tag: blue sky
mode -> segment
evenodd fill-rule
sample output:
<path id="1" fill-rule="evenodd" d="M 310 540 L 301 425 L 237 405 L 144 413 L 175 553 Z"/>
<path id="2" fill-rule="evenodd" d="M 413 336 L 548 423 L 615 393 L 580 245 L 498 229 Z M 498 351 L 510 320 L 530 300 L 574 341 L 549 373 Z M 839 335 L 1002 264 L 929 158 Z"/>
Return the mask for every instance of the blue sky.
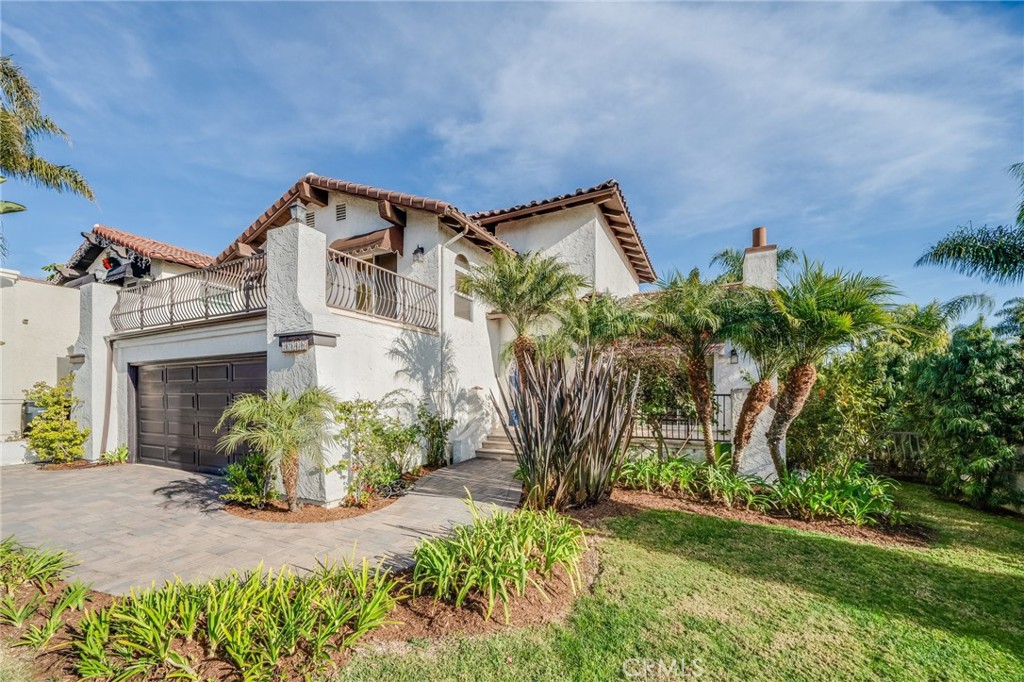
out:
<path id="1" fill-rule="evenodd" d="M 841 267 L 888 275 L 912 299 L 945 298 L 968 291 L 988 291 L 1001 300 L 1021 291 L 912 265 L 927 244 L 959 225 L 1009 222 L 1019 193 L 1005 169 L 1024 157 L 1024 4 L 661 4 L 21 3 L 4 1 L 0 15 L 2 52 L 13 55 L 41 92 L 45 110 L 70 133 L 75 145 L 43 144 L 46 156 L 82 170 L 97 194 L 96 204 L 8 181 L 4 195 L 30 208 L 3 221 L 11 253 L 5 266 L 35 274 L 46 263 L 66 260 L 90 226 L 99 222 L 215 255 L 305 171 L 448 200 L 467 211 L 494 208 L 574 190 L 615 176 L 621 183 L 658 271 L 705 266 L 711 254 L 723 246 L 745 247 L 752 226 L 767 225 L 771 239 Z"/>

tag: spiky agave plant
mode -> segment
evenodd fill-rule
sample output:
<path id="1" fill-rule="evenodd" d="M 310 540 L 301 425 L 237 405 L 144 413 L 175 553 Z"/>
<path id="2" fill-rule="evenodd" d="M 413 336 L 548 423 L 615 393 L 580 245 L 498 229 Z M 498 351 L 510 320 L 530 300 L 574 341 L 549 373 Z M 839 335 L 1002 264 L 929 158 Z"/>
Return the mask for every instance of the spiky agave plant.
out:
<path id="1" fill-rule="evenodd" d="M 217 432 L 226 425 L 228 429 L 218 442 L 218 451 L 232 452 L 244 445 L 264 454 L 274 469 L 279 471 L 290 511 L 299 510 L 297 487 L 300 461 L 305 458 L 315 462 L 323 461 L 323 449 L 331 438 L 331 428 L 337 400 L 328 389 L 313 386 L 294 396 L 282 391 L 243 395 L 236 398 L 224 412 L 216 427 Z"/>
<path id="2" fill-rule="evenodd" d="M 515 452 L 527 491 L 526 505 L 531 507 L 560 509 L 597 503 L 609 493 L 629 445 L 638 383 L 616 365 L 613 354 L 597 354 L 585 348 L 571 365 L 561 358 L 528 363 L 516 382 L 509 382 L 509 388 L 500 387 L 500 400 L 493 398 L 496 407 L 514 419 L 515 424 L 504 427 Z"/>

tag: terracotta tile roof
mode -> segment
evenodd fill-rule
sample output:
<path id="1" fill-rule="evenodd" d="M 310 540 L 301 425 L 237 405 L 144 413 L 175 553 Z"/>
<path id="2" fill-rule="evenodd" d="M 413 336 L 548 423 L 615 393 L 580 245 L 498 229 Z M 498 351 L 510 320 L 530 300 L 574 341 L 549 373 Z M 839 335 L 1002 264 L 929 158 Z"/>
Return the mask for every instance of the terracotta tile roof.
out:
<path id="1" fill-rule="evenodd" d="M 619 244 L 637 275 L 640 282 L 650 283 L 656 281 L 656 275 L 648 253 L 638 231 L 618 182 L 611 179 L 596 186 L 549 198 L 509 207 L 470 214 L 468 217 L 493 231 L 498 224 L 528 218 L 545 213 L 594 202 L 602 212 Z"/>
<path id="2" fill-rule="evenodd" d="M 177 263 L 197 268 L 204 268 L 214 264 L 214 258 L 208 255 L 145 237 L 139 236 L 110 227 L 98 224 L 93 227 L 92 233 L 110 242 L 127 248 L 147 258 L 156 259 Z"/>
<path id="3" fill-rule="evenodd" d="M 301 178 L 248 227 L 230 246 L 217 256 L 217 262 L 222 262 L 236 254 L 239 244 L 249 244 L 260 241 L 267 230 L 287 221 L 287 210 L 297 199 L 307 202 L 313 199 L 315 190 L 322 192 L 333 191 L 380 201 L 386 201 L 403 208 L 422 210 L 434 213 L 447 222 L 455 229 L 467 229 L 470 239 L 484 247 L 494 247 L 511 250 L 508 246 L 448 202 L 350 182 L 309 173 Z"/>

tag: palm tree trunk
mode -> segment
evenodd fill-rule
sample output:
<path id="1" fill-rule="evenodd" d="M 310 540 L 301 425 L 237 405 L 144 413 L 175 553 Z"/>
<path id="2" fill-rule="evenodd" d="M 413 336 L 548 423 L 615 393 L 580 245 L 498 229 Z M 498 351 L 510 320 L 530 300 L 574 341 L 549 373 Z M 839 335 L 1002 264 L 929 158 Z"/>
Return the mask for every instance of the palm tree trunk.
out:
<path id="1" fill-rule="evenodd" d="M 749 445 L 754 427 L 759 416 L 770 403 L 775 393 L 771 379 L 761 379 L 753 385 L 745 398 L 738 418 L 733 441 L 733 450 L 731 468 L 734 474 L 739 472 L 745 450 Z"/>
<path id="2" fill-rule="evenodd" d="M 781 444 L 785 438 L 790 426 L 802 410 L 816 381 L 817 375 L 816 367 L 810 363 L 801 363 L 793 366 L 787 374 L 784 385 L 779 397 L 777 409 L 767 433 L 767 438 L 771 455 L 777 474 L 781 479 L 786 473 L 786 466 L 781 457 Z"/>
<path id="3" fill-rule="evenodd" d="M 711 465 L 715 465 L 713 410 L 711 395 L 711 387 L 705 358 L 702 356 L 689 359 L 687 366 L 688 382 L 702 428 L 706 461 Z"/>
<path id="4" fill-rule="evenodd" d="M 520 384 L 525 381 L 527 366 L 532 363 L 536 353 L 536 345 L 531 337 L 524 335 L 518 335 L 513 342 L 513 353 L 519 374 L 519 378 Z"/>
<path id="5" fill-rule="evenodd" d="M 282 482 L 288 504 L 289 512 L 297 511 L 300 507 L 297 491 L 297 483 L 299 471 L 299 457 L 297 452 L 293 452 L 285 455 L 281 461 L 281 468 Z"/>

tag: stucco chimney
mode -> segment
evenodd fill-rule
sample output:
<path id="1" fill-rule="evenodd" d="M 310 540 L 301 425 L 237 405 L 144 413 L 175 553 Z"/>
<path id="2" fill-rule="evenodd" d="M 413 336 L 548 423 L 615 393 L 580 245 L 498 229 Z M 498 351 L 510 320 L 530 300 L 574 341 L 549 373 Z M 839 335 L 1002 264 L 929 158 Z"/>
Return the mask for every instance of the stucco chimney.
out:
<path id="1" fill-rule="evenodd" d="M 766 289 L 774 289 L 777 285 L 777 245 L 767 243 L 767 227 L 760 226 L 752 229 L 752 246 L 747 248 L 744 253 L 743 264 L 743 285 Z"/>

